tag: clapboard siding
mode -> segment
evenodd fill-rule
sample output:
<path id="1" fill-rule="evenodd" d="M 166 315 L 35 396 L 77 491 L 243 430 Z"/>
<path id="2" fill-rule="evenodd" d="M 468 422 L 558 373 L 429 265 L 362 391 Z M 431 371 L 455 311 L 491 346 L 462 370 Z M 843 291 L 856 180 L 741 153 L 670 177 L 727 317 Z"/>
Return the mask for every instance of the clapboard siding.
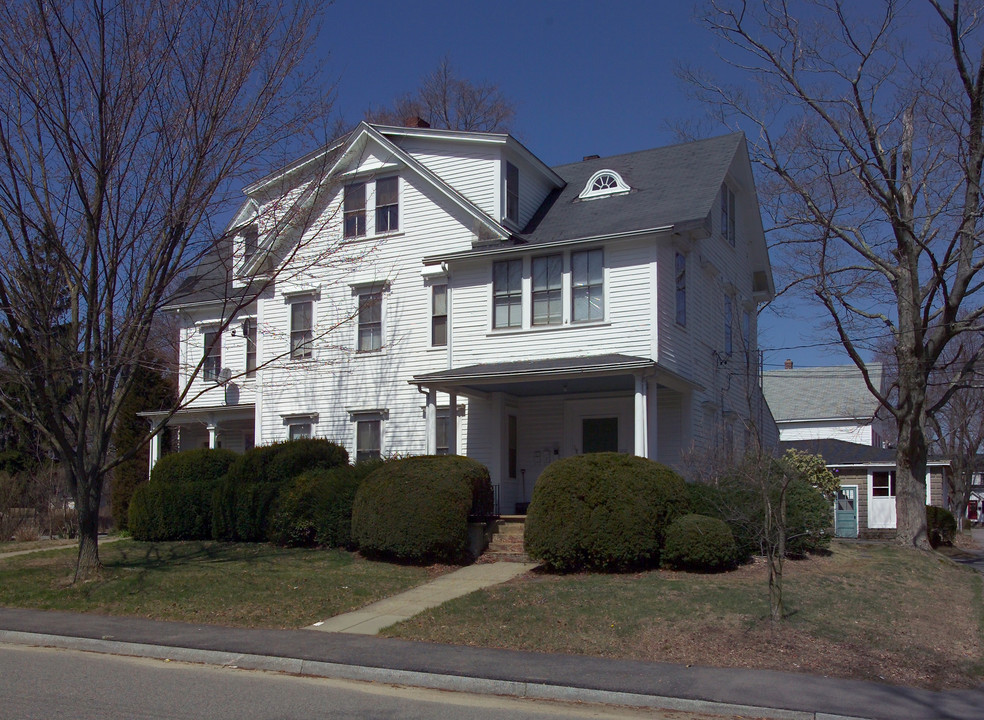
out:
<path id="1" fill-rule="evenodd" d="M 496 205 L 496 187 L 499 169 L 499 148 L 489 145 L 471 145 L 463 147 L 447 143 L 437 146 L 431 141 L 405 137 L 399 142 L 400 146 L 447 184 L 490 216 L 497 219 L 499 215 Z"/>

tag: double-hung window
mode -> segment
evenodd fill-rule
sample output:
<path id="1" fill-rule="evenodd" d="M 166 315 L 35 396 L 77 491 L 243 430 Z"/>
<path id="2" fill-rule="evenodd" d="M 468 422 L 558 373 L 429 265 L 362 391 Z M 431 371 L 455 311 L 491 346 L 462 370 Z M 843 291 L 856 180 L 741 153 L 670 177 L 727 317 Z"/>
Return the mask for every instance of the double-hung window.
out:
<path id="1" fill-rule="evenodd" d="M 381 233 L 396 232 L 399 228 L 399 177 L 388 177 L 376 181 L 376 192 L 375 233 Z"/>
<path id="2" fill-rule="evenodd" d="M 244 261 L 248 261 L 256 252 L 258 247 L 258 228 L 254 225 L 249 225 L 243 232 L 243 257 Z"/>
<path id="3" fill-rule="evenodd" d="M 246 378 L 255 378 L 257 361 L 257 333 L 255 320 L 247 319 L 242 323 L 242 330 L 245 343 L 245 354 Z"/>
<path id="4" fill-rule="evenodd" d="M 522 327 L 522 287 L 523 261 L 520 259 L 495 262 L 493 266 L 493 328 Z"/>
<path id="5" fill-rule="evenodd" d="M 307 439 L 312 437 L 312 424 L 308 422 L 306 423 L 293 423 L 288 426 L 288 436 L 289 440 Z"/>
<path id="6" fill-rule="evenodd" d="M 602 248 L 586 251 L 572 252 L 571 258 L 572 321 L 576 322 L 604 320 L 604 258 Z"/>
<path id="7" fill-rule="evenodd" d="M 313 300 L 291 302 L 290 349 L 290 359 L 308 359 L 312 357 L 313 328 Z"/>
<path id="8" fill-rule="evenodd" d="M 725 294 L 724 299 L 724 351 L 726 355 L 730 357 L 733 352 L 733 301 L 730 295 Z"/>
<path id="9" fill-rule="evenodd" d="M 721 189 L 721 235 L 728 241 L 730 245 L 734 247 L 736 243 L 736 233 L 735 194 L 726 184 L 722 184 Z"/>
<path id="10" fill-rule="evenodd" d="M 877 471 L 872 473 L 872 497 L 895 497 L 896 493 L 896 475 L 895 471 Z"/>
<path id="11" fill-rule="evenodd" d="M 380 351 L 382 345 L 382 292 L 359 294 L 358 325 L 358 352 L 364 352 Z"/>
<path id="12" fill-rule="evenodd" d="M 209 381 L 218 381 L 220 377 L 221 367 L 221 338 L 218 330 L 208 330 L 203 333 L 204 346 L 203 344 L 203 354 L 202 375 L 204 380 Z"/>
<path id="13" fill-rule="evenodd" d="M 532 273 L 532 325 L 536 326 L 561 324 L 562 320 L 562 280 L 563 258 L 561 254 L 533 258 L 531 265 Z"/>
<path id="14" fill-rule="evenodd" d="M 519 223 L 519 171 L 517 167 L 508 161 L 506 164 L 506 218 L 515 223 Z"/>
<path id="15" fill-rule="evenodd" d="M 687 263 L 685 255 L 679 252 L 675 254 L 675 276 L 676 298 L 676 323 L 682 326 L 686 327 L 686 290 L 687 280 L 686 275 Z"/>
<path id="16" fill-rule="evenodd" d="M 359 462 L 381 458 L 381 421 L 377 419 L 356 421 L 356 461 Z"/>
<path id="17" fill-rule="evenodd" d="M 351 184 L 344 187 L 343 202 L 344 237 L 349 238 L 360 237 L 366 235 L 366 186 L 364 182 Z"/>
<path id="18" fill-rule="evenodd" d="M 441 284 L 432 286 L 431 327 L 431 345 L 435 347 L 443 346 L 447 345 L 448 316 L 447 307 L 447 284 Z"/>

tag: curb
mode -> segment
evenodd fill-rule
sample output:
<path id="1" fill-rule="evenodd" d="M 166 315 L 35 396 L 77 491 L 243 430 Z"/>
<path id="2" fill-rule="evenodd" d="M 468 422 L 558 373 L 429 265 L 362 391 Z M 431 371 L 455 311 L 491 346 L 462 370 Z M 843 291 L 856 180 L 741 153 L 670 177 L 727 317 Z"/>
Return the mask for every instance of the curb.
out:
<path id="1" fill-rule="evenodd" d="M 620 692 L 538 683 L 490 679 L 307 660 L 285 657 L 186 648 L 102 639 L 94 639 L 16 631 L 0 630 L 0 643 L 61 649 L 211 665 L 235 669 L 267 671 L 309 677 L 316 677 L 400 685 L 484 695 L 495 695 L 519 698 L 604 704 L 723 715 L 752 716 L 777 720 L 866 720 L 866 718 L 661 696 Z"/>

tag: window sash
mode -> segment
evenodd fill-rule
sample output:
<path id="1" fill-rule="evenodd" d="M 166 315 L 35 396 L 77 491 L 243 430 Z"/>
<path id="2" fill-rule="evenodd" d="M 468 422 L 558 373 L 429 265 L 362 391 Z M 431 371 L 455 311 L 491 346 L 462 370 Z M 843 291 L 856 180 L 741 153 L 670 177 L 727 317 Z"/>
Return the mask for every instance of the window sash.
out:
<path id="1" fill-rule="evenodd" d="M 381 422 L 378 420 L 363 420 L 357 421 L 356 438 L 356 461 L 359 462 L 367 460 L 378 459 L 381 457 Z"/>
<path id="2" fill-rule="evenodd" d="M 245 229 L 243 233 L 243 253 L 244 261 L 249 259 L 256 253 L 258 246 L 258 229 L 254 226 L 250 226 Z"/>
<path id="3" fill-rule="evenodd" d="M 449 441 L 450 419 L 447 415 L 439 415 L 436 419 L 436 446 L 435 451 L 437 455 L 449 455 Z"/>
<path id="4" fill-rule="evenodd" d="M 288 426 L 288 439 L 292 441 L 302 439 L 307 439 L 312 437 L 312 423 L 294 423 Z"/>
<path id="5" fill-rule="evenodd" d="M 736 240 L 735 194 L 726 184 L 722 184 L 721 193 L 721 230 L 722 236 L 726 238 L 731 246 L 735 246 Z"/>
<path id="6" fill-rule="evenodd" d="M 257 329 L 254 321 L 248 319 L 243 322 L 243 334 L 245 342 L 245 354 L 246 376 L 248 378 L 255 377 L 257 361 L 257 349 L 256 345 Z"/>
<path id="7" fill-rule="evenodd" d="M 733 311 L 732 298 L 728 295 L 724 295 L 724 353 L 729 356 L 733 353 Z"/>
<path id="8" fill-rule="evenodd" d="M 872 497 L 896 497 L 896 473 L 893 471 L 872 472 Z"/>
<path id="9" fill-rule="evenodd" d="M 203 353 L 202 376 L 205 381 L 216 381 L 220 379 L 221 365 L 221 340 L 219 331 L 207 331 L 203 333 Z"/>
<path id="10" fill-rule="evenodd" d="M 506 216 L 508 220 L 518 223 L 519 219 L 519 172 L 517 167 L 508 161 L 506 164 Z"/>
<path id="11" fill-rule="evenodd" d="M 306 359 L 312 357 L 313 326 L 313 301 L 308 301 L 291 303 L 290 357 L 294 359 Z"/>
<path id="12" fill-rule="evenodd" d="M 682 326 L 686 326 L 686 257 L 680 253 L 676 253 L 675 260 L 676 306 L 676 323 Z"/>
<path id="13" fill-rule="evenodd" d="M 447 310 L 447 285 L 436 285 L 432 287 L 432 325 L 431 342 L 432 346 L 447 346 L 447 327 L 448 323 Z"/>
<path id="14" fill-rule="evenodd" d="M 522 284 L 523 264 L 522 260 L 511 260 L 493 263 L 493 305 L 494 309 L 493 322 L 493 328 L 522 327 Z"/>
<path id="15" fill-rule="evenodd" d="M 366 235 L 366 190 L 365 183 L 357 183 L 345 186 L 344 191 L 343 207 L 344 237 L 357 237 Z"/>
<path id="16" fill-rule="evenodd" d="M 574 252 L 571 256 L 572 278 L 572 321 L 576 322 L 604 320 L 604 258 L 602 249 Z"/>
<path id="17" fill-rule="evenodd" d="M 379 179 L 376 183 L 376 233 L 393 232 L 399 230 L 399 192 L 398 177 Z"/>
<path id="18" fill-rule="evenodd" d="M 532 259 L 532 322 L 533 326 L 560 324 L 562 320 L 562 290 L 563 260 L 562 255 L 552 255 Z"/>
<path id="19" fill-rule="evenodd" d="M 370 352 L 380 350 L 382 346 L 382 338 L 381 334 L 382 324 L 382 292 L 359 295 L 358 328 L 358 352 Z"/>

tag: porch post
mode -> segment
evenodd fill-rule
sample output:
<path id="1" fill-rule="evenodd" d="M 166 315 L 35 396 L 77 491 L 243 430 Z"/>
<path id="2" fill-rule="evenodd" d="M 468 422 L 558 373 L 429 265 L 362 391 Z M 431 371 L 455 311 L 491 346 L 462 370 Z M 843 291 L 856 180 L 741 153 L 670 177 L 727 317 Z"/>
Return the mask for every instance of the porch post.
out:
<path id="1" fill-rule="evenodd" d="M 435 455 L 437 449 L 436 438 L 437 426 L 436 399 L 437 391 L 433 388 L 429 388 L 426 397 L 426 407 L 425 411 L 426 425 L 426 444 L 425 451 L 426 455 Z"/>
<path id="2" fill-rule="evenodd" d="M 208 433 L 208 437 L 209 449 L 216 449 L 218 446 L 218 424 L 211 420 L 206 426 Z"/>
<path id="3" fill-rule="evenodd" d="M 448 430 L 448 455 L 454 455 L 458 454 L 457 443 L 457 397 L 456 393 L 449 393 L 449 407 Z"/>
<path id="4" fill-rule="evenodd" d="M 161 451 L 161 438 L 163 430 L 159 423 L 152 423 L 151 432 L 154 433 L 149 444 L 149 460 L 148 477 L 154 466 L 160 457 Z"/>
<path id="5" fill-rule="evenodd" d="M 634 437 L 634 455 L 642 457 L 648 457 L 647 450 L 647 441 L 648 435 L 647 424 L 648 418 L 647 395 L 647 380 L 640 374 L 636 374 L 635 380 Z"/>

